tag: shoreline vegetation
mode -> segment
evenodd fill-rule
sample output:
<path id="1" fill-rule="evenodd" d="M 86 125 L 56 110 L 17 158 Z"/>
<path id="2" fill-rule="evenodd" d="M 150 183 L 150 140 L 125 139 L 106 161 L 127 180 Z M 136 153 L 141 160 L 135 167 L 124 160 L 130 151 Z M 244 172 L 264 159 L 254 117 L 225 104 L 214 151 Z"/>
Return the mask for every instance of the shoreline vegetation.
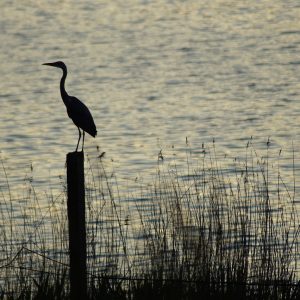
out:
<path id="1" fill-rule="evenodd" d="M 150 182 L 137 182 L 135 189 L 124 193 L 118 183 L 117 176 L 107 170 L 103 156 L 99 152 L 96 159 L 85 158 L 87 239 L 88 285 L 89 299 L 283 299 L 300 299 L 299 246 L 299 224 L 297 191 L 294 160 L 291 172 L 292 182 L 286 183 L 281 175 L 279 162 L 272 167 L 268 155 L 269 143 L 263 157 L 259 156 L 250 143 L 246 147 L 245 160 L 234 161 L 225 167 L 218 161 L 214 145 L 208 149 L 202 148 L 196 166 L 191 162 L 187 153 L 187 169 L 183 173 L 177 167 L 166 163 L 162 152 L 158 153 L 156 174 Z M 42 202 L 48 204 L 44 207 L 29 177 L 21 198 L 16 199 L 2 163 L 0 219 L 0 299 L 69 299 L 68 230 L 66 207 L 66 184 L 62 180 L 62 191 L 59 195 L 46 194 Z"/>

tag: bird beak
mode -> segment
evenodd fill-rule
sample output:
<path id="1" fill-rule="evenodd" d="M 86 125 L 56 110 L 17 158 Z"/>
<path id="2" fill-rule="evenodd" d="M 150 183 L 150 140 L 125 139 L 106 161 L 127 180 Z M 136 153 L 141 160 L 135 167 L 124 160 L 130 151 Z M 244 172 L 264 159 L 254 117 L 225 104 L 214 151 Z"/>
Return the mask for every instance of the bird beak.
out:
<path id="1" fill-rule="evenodd" d="M 41 65 L 46 65 L 56 67 L 55 63 L 44 63 Z"/>

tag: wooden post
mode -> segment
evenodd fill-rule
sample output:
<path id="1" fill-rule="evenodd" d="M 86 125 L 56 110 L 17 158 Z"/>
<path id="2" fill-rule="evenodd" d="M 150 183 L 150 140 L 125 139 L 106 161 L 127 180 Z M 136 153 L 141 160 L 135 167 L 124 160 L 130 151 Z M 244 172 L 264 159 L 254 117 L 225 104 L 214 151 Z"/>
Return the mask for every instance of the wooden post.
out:
<path id="1" fill-rule="evenodd" d="M 80 300 L 87 299 L 86 252 L 86 239 L 85 216 L 85 198 L 84 175 L 84 157 L 83 152 L 73 152 L 67 154 L 67 181 L 68 197 L 67 204 L 69 227 L 69 240 L 70 262 L 70 300 Z"/>

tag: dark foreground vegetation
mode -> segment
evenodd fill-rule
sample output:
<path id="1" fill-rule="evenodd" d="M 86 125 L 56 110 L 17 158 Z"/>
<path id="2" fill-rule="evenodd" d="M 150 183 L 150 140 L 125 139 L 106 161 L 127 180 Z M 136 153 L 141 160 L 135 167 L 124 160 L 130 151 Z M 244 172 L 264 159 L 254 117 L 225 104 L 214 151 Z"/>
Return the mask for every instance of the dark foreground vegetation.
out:
<path id="1" fill-rule="evenodd" d="M 86 189 L 89 299 L 289 299 L 300 299 L 300 287 L 298 261 L 299 245 L 299 223 L 296 204 L 297 191 L 293 169 L 288 183 L 284 182 L 280 172 L 280 154 L 277 160 L 269 159 L 268 148 L 261 158 L 252 148 L 247 146 L 243 160 L 229 160 L 227 165 L 221 164 L 213 149 L 201 149 L 196 165 L 190 161 L 191 153 L 187 152 L 187 171 L 182 174 L 174 163 L 168 163 L 162 152 L 158 154 L 157 171 L 151 180 L 136 179 L 131 188 L 122 188 L 110 168 L 101 156 L 96 159 L 86 159 Z M 65 182 L 62 178 L 63 192 L 58 195 L 47 194 L 42 198 L 36 195 L 31 176 L 26 177 L 26 189 L 15 196 L 4 167 L 1 181 L 0 266 L 0 299 L 69 299 L 68 266 L 68 245 Z"/>

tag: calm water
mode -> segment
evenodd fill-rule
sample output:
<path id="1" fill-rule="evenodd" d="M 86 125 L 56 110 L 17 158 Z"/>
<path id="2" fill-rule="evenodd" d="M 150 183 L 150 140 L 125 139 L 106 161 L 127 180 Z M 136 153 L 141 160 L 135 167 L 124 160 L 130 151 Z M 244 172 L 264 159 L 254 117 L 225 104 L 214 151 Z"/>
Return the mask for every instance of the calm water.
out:
<path id="1" fill-rule="evenodd" d="M 85 102 L 91 109 L 99 133 L 96 139 L 86 137 L 86 152 L 91 156 L 96 156 L 96 146 L 106 153 L 106 162 L 113 165 L 122 178 L 133 178 L 155 168 L 158 153 L 161 148 L 166 157 L 172 157 L 175 151 L 179 162 L 185 157 L 186 136 L 192 151 L 196 153 L 201 150 L 201 145 L 216 140 L 220 153 L 225 153 L 233 157 L 244 155 L 246 142 L 253 135 L 256 150 L 266 149 L 266 142 L 269 136 L 274 157 L 282 149 L 283 168 L 289 179 L 293 141 L 298 169 L 300 142 L 300 104 L 300 5 L 298 1 L 263 0 L 258 2 L 209 0 L 204 1 L 171 1 L 49 1 L 45 3 L 38 1 L 11 2 L 3 0 L 0 4 L 1 47 L 0 56 L 0 91 L 1 111 L 0 136 L 1 154 L 12 182 L 21 183 L 32 165 L 35 184 L 40 191 L 60 185 L 59 175 L 64 174 L 65 153 L 75 150 L 78 132 L 67 115 L 59 93 L 60 70 L 40 64 L 63 59 L 68 66 L 67 91 Z"/>

